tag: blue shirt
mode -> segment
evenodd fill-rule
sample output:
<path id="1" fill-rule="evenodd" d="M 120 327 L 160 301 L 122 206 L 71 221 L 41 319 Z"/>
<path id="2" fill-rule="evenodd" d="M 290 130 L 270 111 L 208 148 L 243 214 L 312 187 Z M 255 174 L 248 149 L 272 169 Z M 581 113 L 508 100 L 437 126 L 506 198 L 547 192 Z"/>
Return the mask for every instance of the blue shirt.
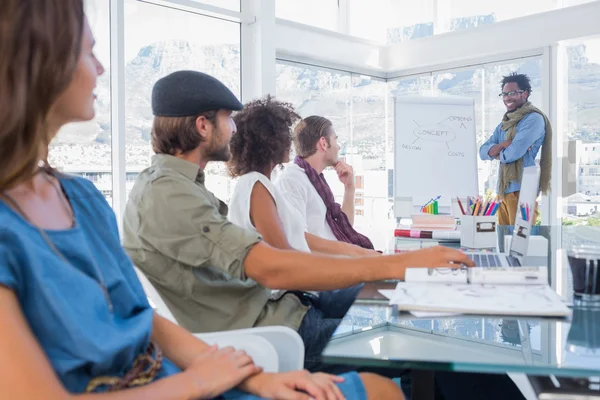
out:
<path id="1" fill-rule="evenodd" d="M 499 153 L 500 163 L 511 163 L 523 158 L 523 167 L 536 166 L 535 159 L 544 140 L 545 134 L 545 121 L 542 115 L 534 112 L 527 115 L 520 120 L 516 127 L 516 134 L 510 146 Z M 501 123 L 496 128 L 493 134 L 480 148 L 480 158 L 483 160 L 493 160 L 488 153 L 493 146 L 506 140 L 507 131 L 501 130 Z M 519 191 L 521 186 L 519 181 L 511 181 L 508 187 L 504 194 Z"/>
<path id="2" fill-rule="evenodd" d="M 132 263 L 120 245 L 115 216 L 106 201 L 92 183 L 82 178 L 61 177 L 60 182 L 71 203 L 76 222 L 72 229 L 46 231 L 52 241 L 68 260 L 70 265 L 61 260 L 49 247 L 35 228 L 0 200 L 0 283 L 12 289 L 15 293 L 28 323 L 66 389 L 73 393 L 82 393 L 91 379 L 98 376 L 122 376 L 131 366 L 134 359 L 147 348 L 152 330 L 153 312 L 133 269 Z M 109 311 L 106 299 L 98 283 L 92 258 L 102 272 L 114 307 L 114 316 Z M 168 360 L 164 359 L 159 378 L 179 372 L 178 368 Z"/>

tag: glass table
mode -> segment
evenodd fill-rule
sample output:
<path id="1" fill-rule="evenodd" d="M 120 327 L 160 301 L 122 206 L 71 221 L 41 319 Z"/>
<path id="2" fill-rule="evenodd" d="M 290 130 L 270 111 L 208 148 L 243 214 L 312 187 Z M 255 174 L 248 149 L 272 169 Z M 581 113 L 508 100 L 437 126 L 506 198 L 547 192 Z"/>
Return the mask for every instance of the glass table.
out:
<path id="1" fill-rule="evenodd" d="M 412 314 L 400 312 L 378 293 L 378 289 L 394 289 L 394 281 L 366 284 L 322 354 L 324 362 L 329 363 L 427 371 L 441 370 L 446 371 L 492 373 L 520 373 L 530 376 L 550 376 L 575 378 L 600 376 L 600 309 L 573 307 L 572 317 L 567 319 L 527 318 L 488 316 L 460 315 L 430 318 L 415 318 Z M 549 243 L 547 260 L 552 286 L 566 302 L 572 306 L 572 282 L 569 268 L 559 242 L 552 245 L 553 234 L 562 227 L 540 227 L 539 234 L 547 238 Z M 580 241 L 586 241 L 587 234 L 580 236 L 570 235 Z"/>
<path id="2" fill-rule="evenodd" d="M 401 369 L 406 368 L 495 373 L 514 372 L 533 375 L 582 376 L 600 375 L 600 309 L 574 308 L 571 319 L 517 318 L 505 317 L 462 315 L 420 319 L 399 311 L 385 300 L 365 298 L 365 292 L 373 292 L 380 288 L 394 287 L 393 283 L 367 284 L 361 294 L 346 315 L 324 351 L 323 360 L 330 363 L 396 368 Z"/>
<path id="3" fill-rule="evenodd" d="M 478 373 L 517 373 L 526 374 L 537 393 L 544 393 L 548 399 L 555 398 L 566 399 L 564 389 L 555 389 L 556 377 L 563 377 L 562 386 L 570 385 L 571 391 L 587 395 L 593 390 L 600 397 L 600 366 L 600 309 L 593 309 L 574 307 L 572 317 L 568 319 L 523 318 L 463 315 L 429 318 L 415 318 L 410 314 L 401 312 L 374 294 L 379 289 L 389 289 L 395 283 L 384 282 L 367 284 L 330 340 L 322 355 L 324 363 L 403 370 L 412 369 L 412 399 L 433 399 L 434 376 L 435 370 Z M 554 391 L 558 391 L 557 397 L 549 396 Z"/>

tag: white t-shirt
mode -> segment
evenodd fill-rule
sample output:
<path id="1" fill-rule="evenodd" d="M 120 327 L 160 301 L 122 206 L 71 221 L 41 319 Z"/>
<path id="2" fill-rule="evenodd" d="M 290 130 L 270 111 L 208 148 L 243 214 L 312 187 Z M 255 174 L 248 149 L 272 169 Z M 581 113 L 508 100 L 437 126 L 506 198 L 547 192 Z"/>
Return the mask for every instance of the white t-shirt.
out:
<path id="1" fill-rule="evenodd" d="M 306 225 L 306 231 L 316 236 L 329 240 L 337 240 L 326 220 L 327 209 L 322 199 L 310 181 L 304 170 L 293 162 L 286 165 L 284 170 L 279 173 L 274 182 L 275 186 L 291 207 L 295 209 Z"/>
<path id="2" fill-rule="evenodd" d="M 256 232 L 256 228 L 252 223 L 250 217 L 250 210 L 251 194 L 256 182 L 261 182 L 274 199 L 278 214 L 288 242 L 294 249 L 310 253 L 310 249 L 305 238 L 305 228 L 303 220 L 292 207 L 289 206 L 286 200 L 279 192 L 273 183 L 264 175 L 258 172 L 250 172 L 238 178 L 232 197 L 229 204 L 228 219 L 233 223 L 246 229 L 251 230 Z"/>

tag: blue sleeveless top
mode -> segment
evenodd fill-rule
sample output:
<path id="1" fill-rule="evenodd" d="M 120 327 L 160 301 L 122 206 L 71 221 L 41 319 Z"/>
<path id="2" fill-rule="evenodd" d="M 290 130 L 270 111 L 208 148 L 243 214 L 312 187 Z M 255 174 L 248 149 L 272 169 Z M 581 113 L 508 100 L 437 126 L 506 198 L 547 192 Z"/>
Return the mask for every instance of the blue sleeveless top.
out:
<path id="1" fill-rule="evenodd" d="M 82 178 L 62 176 L 58 179 L 70 201 L 75 217 L 75 227 L 65 230 L 46 230 L 47 235 L 71 264 L 66 264 L 47 244 L 34 226 L 0 200 L 0 283 L 14 291 L 29 325 L 65 388 L 72 393 L 83 392 L 89 381 L 98 376 L 122 376 L 131 366 L 135 358 L 147 349 L 152 329 L 153 313 L 129 258 L 121 247 L 114 213 L 101 194 L 92 183 Z M 92 258 L 102 272 L 114 307 L 114 315 L 110 313 L 105 296 L 99 284 Z M 165 358 L 158 377 L 163 377 L 179 372 L 179 368 Z"/>

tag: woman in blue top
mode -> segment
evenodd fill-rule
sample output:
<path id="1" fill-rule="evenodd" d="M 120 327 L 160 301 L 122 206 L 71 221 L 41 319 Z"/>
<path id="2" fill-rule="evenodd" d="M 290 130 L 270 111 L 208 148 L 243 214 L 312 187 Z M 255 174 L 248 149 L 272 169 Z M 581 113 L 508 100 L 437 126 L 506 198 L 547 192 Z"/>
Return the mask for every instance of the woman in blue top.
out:
<path id="1" fill-rule="evenodd" d="M 59 399 L 90 396 L 100 399 L 188 399 L 216 397 L 250 399 L 261 397 L 287 399 L 402 398 L 398 388 L 390 381 L 374 375 L 353 373 L 340 377 L 301 371 L 283 374 L 263 374 L 244 352 L 210 347 L 176 325 L 155 314 L 149 305 L 129 259 L 121 248 L 114 216 L 106 201 L 90 182 L 80 178 L 66 177 L 52 170 L 47 163 L 48 145 L 61 126 L 69 122 L 91 120 L 94 116 L 94 88 L 103 68 L 93 54 L 94 40 L 84 15 L 83 0 L 2 0 L 0 11 L 0 199 L 0 323 L 3 328 L 0 337 L 0 384 L 3 399 Z"/>

